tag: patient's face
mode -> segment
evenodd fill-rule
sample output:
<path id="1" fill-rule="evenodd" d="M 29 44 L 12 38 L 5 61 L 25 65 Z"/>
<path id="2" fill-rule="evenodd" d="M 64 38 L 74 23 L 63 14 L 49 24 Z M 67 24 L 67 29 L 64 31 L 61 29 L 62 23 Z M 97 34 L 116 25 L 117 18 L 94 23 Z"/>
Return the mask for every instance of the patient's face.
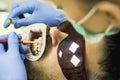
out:
<path id="1" fill-rule="evenodd" d="M 62 27 L 58 27 L 59 29 L 52 27 L 50 30 L 50 34 L 49 34 L 46 36 L 46 48 L 44 52 L 42 57 L 36 61 L 33 61 L 25 60 L 25 63 L 27 71 L 28 76 L 28 80 L 66 80 L 66 79 L 63 74 L 58 63 L 57 54 L 57 49 L 59 44 L 62 40 L 68 36 L 67 34 L 63 33 L 63 32 L 69 33 L 68 32 L 71 30 L 67 29 L 71 27 L 69 26 L 67 27 L 63 27 L 67 24 L 61 26 L 64 26 Z M 99 80 L 103 79 L 103 77 L 108 77 L 108 74 L 106 72 L 106 68 L 108 68 L 109 62 L 108 55 L 106 55 L 106 43 L 104 39 L 97 43 L 91 43 L 87 41 L 85 41 L 85 48 L 86 52 L 85 55 L 85 65 L 87 72 L 87 76 L 89 80 L 94 80 L 98 79 Z M 39 38 L 43 36 L 43 34 L 42 30 L 37 29 L 37 31 L 31 30 L 29 35 L 28 40 L 33 40 L 38 39 L 38 41 L 40 41 Z M 30 48 L 28 44 L 30 51 L 35 47 L 37 46 L 33 45 L 32 44 L 33 48 Z M 108 64 L 100 63 L 105 61 L 104 60 L 107 61 Z M 54 46 L 50 43 L 54 42 L 57 44 Z M 32 54 L 34 56 L 38 54 Z M 64 31 L 62 32 L 61 32 L 58 30 Z M 44 44 L 45 42 L 41 42 Z M 40 44 L 39 46 L 41 46 Z M 107 80 L 109 80 L 108 78 Z M 35 35 L 37 36 L 34 36 Z M 102 64 L 104 65 L 101 65 Z"/>
<path id="2" fill-rule="evenodd" d="M 63 33 L 58 31 L 57 28 L 51 28 L 50 31 L 50 35 L 49 33 L 46 37 L 46 47 L 42 57 L 39 60 L 35 61 L 30 61 L 26 59 L 25 62 L 28 76 L 28 80 L 66 80 L 66 79 L 63 74 L 58 63 L 57 54 L 57 49 L 59 42 L 67 36 L 67 34 Z M 30 33 L 29 38 L 26 38 L 32 40 L 38 39 L 39 41 L 39 39 L 42 35 L 40 34 L 42 34 L 40 30 L 38 31 L 31 30 Z M 37 46 L 35 45 L 28 45 L 29 49 L 29 51 L 33 51 L 33 48 Z M 52 46 L 52 40 L 53 39 L 56 40 L 56 45 L 54 46 Z M 33 53 L 35 54 L 32 55 L 37 55 L 36 53 L 32 52 Z M 56 33 L 57 37 L 55 35 Z M 52 39 L 51 38 L 52 36 Z M 56 38 L 58 39 L 55 39 Z"/>

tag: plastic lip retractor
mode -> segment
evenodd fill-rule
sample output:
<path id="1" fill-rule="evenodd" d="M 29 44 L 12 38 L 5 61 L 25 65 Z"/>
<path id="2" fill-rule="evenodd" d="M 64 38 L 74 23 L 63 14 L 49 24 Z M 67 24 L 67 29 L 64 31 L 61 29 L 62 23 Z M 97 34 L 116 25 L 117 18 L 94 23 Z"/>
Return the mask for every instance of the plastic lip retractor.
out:
<path id="1" fill-rule="evenodd" d="M 42 56 L 44 52 L 46 45 L 46 37 L 47 29 L 47 25 L 40 23 L 36 23 L 38 24 L 33 24 L 28 26 L 28 28 L 27 26 L 21 35 L 22 37 L 23 42 L 25 40 L 29 41 L 31 38 L 35 37 L 37 36 L 35 35 L 38 35 L 37 40 L 36 38 L 31 40 L 36 41 L 40 41 L 41 44 L 36 45 L 38 44 L 30 44 L 26 45 L 28 46 L 28 52 L 29 53 L 25 54 L 25 57 L 30 61 L 34 61 L 39 60 Z M 34 36 L 32 37 L 31 36 L 31 31 L 36 32 Z M 32 46 L 32 51 L 31 49 Z M 37 32 L 38 34 L 36 34 Z"/>

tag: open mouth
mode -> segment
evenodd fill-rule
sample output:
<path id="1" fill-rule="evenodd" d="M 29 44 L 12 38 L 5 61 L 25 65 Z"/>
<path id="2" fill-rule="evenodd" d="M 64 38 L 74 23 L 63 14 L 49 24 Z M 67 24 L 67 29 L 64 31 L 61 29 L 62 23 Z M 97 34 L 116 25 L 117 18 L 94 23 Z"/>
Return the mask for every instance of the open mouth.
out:
<path id="1" fill-rule="evenodd" d="M 40 48 L 42 44 L 41 42 L 42 42 L 42 32 L 40 31 L 37 32 L 33 30 L 30 30 L 30 36 L 29 34 L 30 40 L 31 41 L 40 42 L 41 44 L 36 44 L 38 43 L 34 44 L 30 44 L 26 45 L 29 47 L 29 52 L 30 52 L 34 55 L 38 55 L 39 51 L 40 53 Z"/>
<path id="2" fill-rule="evenodd" d="M 22 38 L 22 40 L 32 41 L 41 43 L 39 44 L 36 43 L 32 44 L 27 44 L 28 48 L 28 53 L 25 55 L 27 59 L 31 61 L 35 61 L 39 59 L 40 59 L 44 52 L 46 44 L 46 38 L 47 26 L 44 24 L 41 23 L 37 24 L 33 24 L 29 26 L 24 30 L 26 31 L 23 31 Z"/>

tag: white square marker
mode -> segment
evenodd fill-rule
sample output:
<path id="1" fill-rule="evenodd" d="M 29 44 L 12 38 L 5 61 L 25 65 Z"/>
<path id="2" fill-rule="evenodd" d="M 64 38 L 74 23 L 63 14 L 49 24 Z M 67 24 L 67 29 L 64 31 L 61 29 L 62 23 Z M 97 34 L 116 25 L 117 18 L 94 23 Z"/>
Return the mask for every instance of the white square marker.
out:
<path id="1" fill-rule="evenodd" d="M 61 50 L 59 52 L 59 57 L 62 58 L 62 54 L 63 54 Z"/>
<path id="2" fill-rule="evenodd" d="M 77 49 L 79 46 L 79 45 L 74 42 L 73 42 L 70 47 L 69 50 L 73 53 L 75 53 Z"/>
<path id="3" fill-rule="evenodd" d="M 77 67 L 78 63 L 79 65 L 80 59 L 74 55 L 72 56 L 74 57 L 72 57 L 70 62 L 76 67 Z"/>

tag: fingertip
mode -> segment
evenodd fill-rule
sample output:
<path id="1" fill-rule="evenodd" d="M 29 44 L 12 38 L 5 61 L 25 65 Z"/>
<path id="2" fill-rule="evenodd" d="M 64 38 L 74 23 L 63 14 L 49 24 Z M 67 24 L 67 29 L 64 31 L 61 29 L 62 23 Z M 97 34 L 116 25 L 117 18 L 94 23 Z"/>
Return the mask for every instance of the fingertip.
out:
<path id="1" fill-rule="evenodd" d="M 16 32 L 12 32 L 8 35 L 12 36 L 16 36 L 17 35 Z"/>
<path id="2" fill-rule="evenodd" d="M 13 32 L 9 34 L 8 39 L 10 42 L 13 41 L 18 41 L 18 38 L 16 32 Z"/>
<path id="3" fill-rule="evenodd" d="M 14 27 L 16 28 L 20 28 L 22 26 L 18 23 L 15 23 Z"/>
<path id="4" fill-rule="evenodd" d="M 28 47 L 26 45 L 20 44 L 20 52 L 24 54 L 27 53 L 28 49 Z"/>
<path id="5" fill-rule="evenodd" d="M 14 37 L 20 39 L 22 39 L 22 36 L 21 35 L 17 35 L 16 32 L 12 32 L 8 35 L 5 36 L 7 36 Z M 14 38 L 13 37 L 13 39 L 14 39 Z"/>
<path id="6" fill-rule="evenodd" d="M 4 25 L 4 28 L 7 28 L 9 25 L 6 23 L 4 23 L 3 27 Z"/>
<path id="7" fill-rule="evenodd" d="M 19 33 L 18 37 L 20 41 L 22 38 L 22 37 Z"/>

